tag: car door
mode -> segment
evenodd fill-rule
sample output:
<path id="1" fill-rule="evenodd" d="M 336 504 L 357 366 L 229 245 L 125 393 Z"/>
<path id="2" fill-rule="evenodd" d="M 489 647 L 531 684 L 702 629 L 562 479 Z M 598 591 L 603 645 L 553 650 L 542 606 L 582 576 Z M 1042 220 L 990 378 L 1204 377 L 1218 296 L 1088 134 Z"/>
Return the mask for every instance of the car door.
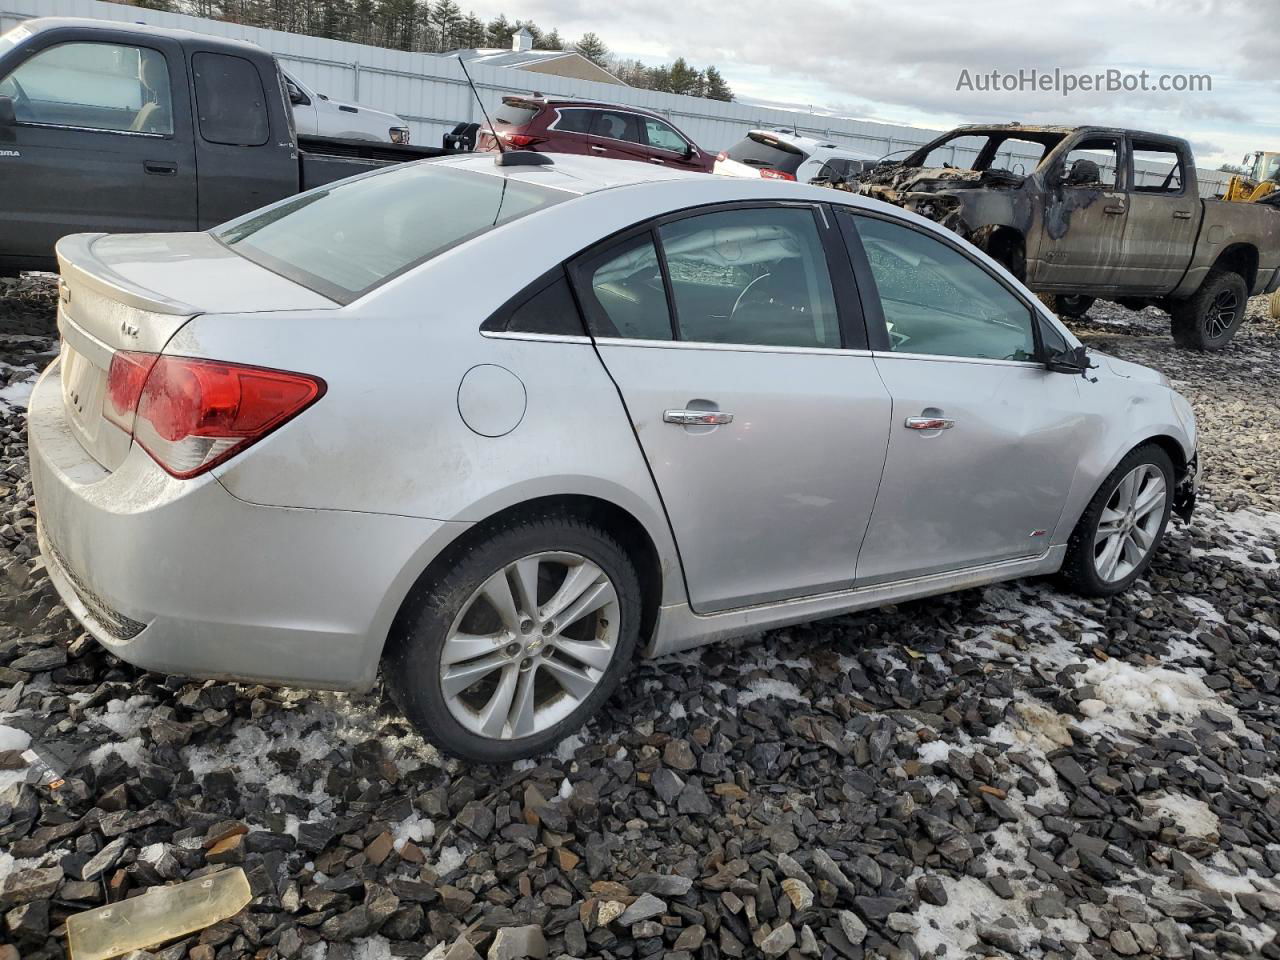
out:
<path id="1" fill-rule="evenodd" d="M 1130 139 L 1130 169 L 1125 243 L 1126 283 L 1131 290 L 1166 293 L 1178 285 L 1191 259 L 1200 217 L 1198 193 L 1189 182 L 1189 168 L 1179 147 L 1173 141 Z"/>
<path id="2" fill-rule="evenodd" d="M 888 582 L 1044 554 L 1053 540 L 1083 443 L 1084 420 L 1079 409 L 1079 377 L 1049 372 L 1037 358 L 1040 321 L 1032 305 L 991 269 L 977 261 L 949 236 L 884 216 L 841 214 L 867 314 L 876 366 L 893 400 L 892 424 L 883 479 L 856 571 L 859 585 Z"/>
<path id="3" fill-rule="evenodd" d="M 318 104 L 303 85 L 287 74 L 283 74 L 285 84 L 292 110 L 296 134 L 300 136 L 308 136 L 325 135 L 326 132 L 321 130 L 318 112 Z"/>
<path id="4" fill-rule="evenodd" d="M 1041 222 L 1032 239 L 1033 249 L 1028 249 L 1027 282 L 1035 289 L 1078 289 L 1100 293 L 1121 290 L 1126 282 L 1124 270 L 1125 227 L 1128 210 L 1122 137 L 1118 135 L 1087 135 L 1059 150 L 1059 156 L 1050 161 L 1044 178 Z"/>
<path id="5" fill-rule="evenodd" d="M 8 199 L 0 205 L 0 255 L 13 258 L 52 257 L 55 242 L 66 234 L 84 232 L 184 231 L 196 227 L 196 173 L 185 67 L 180 46 L 168 38 L 150 37 L 94 29 L 95 41 L 73 39 L 74 34 L 60 32 L 0 78 L 0 95 L 13 99 L 16 121 L 0 155 L 0 179 Z"/>
<path id="6" fill-rule="evenodd" d="M 680 551 L 691 604 L 697 612 L 710 612 L 849 588 L 880 480 L 890 416 L 890 398 L 865 347 L 865 331 L 850 277 L 832 273 L 829 220 L 813 205 L 756 204 L 703 208 L 659 221 L 576 261 L 571 270 L 599 355 L 617 385 L 661 496 Z"/>
<path id="7" fill-rule="evenodd" d="M 642 117 L 642 127 L 648 149 L 648 159 L 652 163 L 688 170 L 703 170 L 705 165 L 694 146 L 670 124 L 653 117 Z"/>
<path id="8" fill-rule="evenodd" d="M 627 111 L 604 109 L 593 110 L 590 138 L 590 151 L 594 155 L 610 158 L 648 162 L 651 153 L 644 139 L 641 116 Z"/>

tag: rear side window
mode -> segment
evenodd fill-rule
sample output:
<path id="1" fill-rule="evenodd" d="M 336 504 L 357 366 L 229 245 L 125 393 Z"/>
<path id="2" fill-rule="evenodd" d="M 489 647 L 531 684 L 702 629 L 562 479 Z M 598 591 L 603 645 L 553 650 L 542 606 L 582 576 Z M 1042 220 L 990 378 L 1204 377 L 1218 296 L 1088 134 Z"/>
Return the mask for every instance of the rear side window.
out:
<path id="1" fill-rule="evenodd" d="M 640 117 L 636 114 L 604 110 L 595 112 L 595 117 L 591 130 L 592 135 L 605 138 L 636 143 L 644 143 L 641 130 Z"/>
<path id="2" fill-rule="evenodd" d="M 793 174 L 807 158 L 807 154 L 798 148 L 763 134 L 753 133 L 727 151 L 728 158 L 752 167 L 773 169 L 784 173 Z"/>
<path id="3" fill-rule="evenodd" d="M 561 109 L 559 113 L 559 117 L 555 124 L 556 131 L 584 134 L 589 133 L 593 111 L 582 109 Z"/>
<path id="4" fill-rule="evenodd" d="M 1176 149 L 1167 145 L 1134 141 L 1132 155 L 1134 170 L 1134 191 L 1142 193 L 1167 194 L 1182 194 L 1184 179 L 1182 158 Z"/>
<path id="5" fill-rule="evenodd" d="M 247 59 L 229 55 L 198 52 L 192 58 L 199 127 L 202 138 L 213 143 L 242 146 L 256 146 L 267 143 L 269 129 L 265 93 L 256 67 Z"/>
<path id="6" fill-rule="evenodd" d="M 522 293 L 501 309 L 483 325 L 482 330 L 565 336 L 582 336 L 585 332 L 581 317 L 563 268 L 557 268 L 533 284 L 531 292 Z"/>
<path id="7" fill-rule="evenodd" d="M 579 268 L 586 288 L 588 314 L 593 333 L 597 336 L 652 340 L 672 340 L 672 327 L 662 273 L 652 236 L 648 232 L 586 260 Z"/>
<path id="8" fill-rule="evenodd" d="M 567 199 L 571 194 L 543 186 L 510 180 L 500 175 L 462 171 L 440 163 L 407 164 L 302 194 L 216 228 L 213 235 L 238 254 L 340 303 L 348 303 L 378 285 L 456 245 L 513 220 Z"/>

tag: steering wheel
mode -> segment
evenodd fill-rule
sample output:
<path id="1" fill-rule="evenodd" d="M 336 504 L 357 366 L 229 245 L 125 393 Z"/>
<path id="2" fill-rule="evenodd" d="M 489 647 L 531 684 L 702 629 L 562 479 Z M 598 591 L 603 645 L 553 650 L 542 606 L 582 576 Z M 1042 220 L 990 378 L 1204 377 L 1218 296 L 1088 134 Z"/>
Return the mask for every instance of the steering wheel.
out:
<path id="1" fill-rule="evenodd" d="M 765 279 L 771 276 L 771 273 L 764 273 L 751 280 L 743 289 L 735 300 L 729 316 L 731 322 L 742 303 L 744 299 L 756 284 Z"/>

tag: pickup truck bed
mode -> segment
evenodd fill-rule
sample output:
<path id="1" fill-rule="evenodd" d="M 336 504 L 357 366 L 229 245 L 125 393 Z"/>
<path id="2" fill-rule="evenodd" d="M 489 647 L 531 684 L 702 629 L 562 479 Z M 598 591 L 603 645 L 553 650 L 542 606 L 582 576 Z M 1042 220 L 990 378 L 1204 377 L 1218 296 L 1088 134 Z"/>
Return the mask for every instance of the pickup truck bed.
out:
<path id="1" fill-rule="evenodd" d="M 1000 261 L 1067 316 L 1083 314 L 1098 296 L 1136 307 L 1154 304 L 1171 312 L 1174 337 L 1184 346 L 1213 350 L 1226 345 L 1244 318 L 1246 298 L 1275 290 L 1280 283 L 1280 209 L 1266 205 L 1230 203 L 1199 197 L 1193 154 L 1184 139 L 1108 127 L 1058 127 L 1011 125 L 961 127 L 919 148 L 900 163 L 880 165 L 852 186 L 856 192 L 899 205 L 946 225 Z"/>
<path id="2" fill-rule="evenodd" d="M 291 108 L 278 64 L 268 52 L 251 44 L 178 30 L 96 20 L 44 18 L 24 22 L 0 38 L 0 220 L 0 276 L 26 269 L 55 269 L 54 244 L 69 233 L 173 232 L 205 229 L 262 206 L 312 188 L 390 164 L 440 156 L 444 149 L 295 136 Z"/>

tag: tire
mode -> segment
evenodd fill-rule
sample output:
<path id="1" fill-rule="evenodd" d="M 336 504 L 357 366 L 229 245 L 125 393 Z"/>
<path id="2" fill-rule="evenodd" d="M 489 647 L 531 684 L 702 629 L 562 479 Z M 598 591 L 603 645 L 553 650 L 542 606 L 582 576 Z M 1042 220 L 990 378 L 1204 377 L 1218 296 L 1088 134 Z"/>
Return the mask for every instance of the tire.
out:
<path id="1" fill-rule="evenodd" d="M 1280 320 L 1280 291 L 1276 291 L 1269 296 L 1268 306 L 1269 316 L 1273 319 Z"/>
<path id="2" fill-rule="evenodd" d="M 1084 316 L 1096 301 L 1095 297 L 1083 295 L 1067 295 L 1057 294 L 1045 298 L 1046 304 L 1059 316 L 1068 319 L 1076 319 Z"/>
<path id="3" fill-rule="evenodd" d="M 543 754 L 590 719 L 609 698 L 633 660 L 639 637 L 642 603 L 638 575 L 624 548 L 605 529 L 562 514 L 548 513 L 497 524 L 481 539 L 464 547 L 441 571 L 417 583 L 393 624 L 382 665 L 392 699 L 424 736 L 449 755 L 484 763 L 503 763 Z M 553 623 L 545 614 L 564 586 L 566 597 L 584 583 L 583 597 L 612 596 L 612 600 L 565 623 Z M 535 602 L 522 602 L 521 579 L 537 581 Z M 503 618 L 490 596 L 513 600 Z M 531 578 L 522 578 L 519 571 L 535 570 Z M 531 702 L 531 711 L 519 711 L 520 704 Z M 446 693 L 445 669 L 452 676 Z"/>
<path id="4" fill-rule="evenodd" d="M 1191 297 L 1174 303 L 1171 310 L 1173 338 L 1179 346 L 1204 351 L 1219 351 L 1230 341 L 1245 318 L 1248 296 L 1248 289 L 1244 279 L 1237 273 L 1214 268 L 1208 275 L 1198 291 Z"/>
<path id="5" fill-rule="evenodd" d="M 1174 468 L 1168 454 L 1156 444 L 1146 444 L 1130 452 L 1106 478 L 1080 518 L 1070 539 L 1059 577 L 1075 592 L 1088 596 L 1107 597 L 1123 592 L 1145 573 L 1162 541 L 1171 513 L 1175 488 Z M 1122 535 L 1119 562 L 1114 570 L 1106 572 L 1108 543 L 1099 543 L 1100 523 L 1123 532 L 1123 524 L 1114 517 L 1116 504 L 1123 506 L 1124 493 L 1120 489 L 1123 482 L 1140 470 L 1138 476 L 1152 480 L 1158 475 L 1163 482 L 1164 495 L 1162 509 L 1151 508 L 1150 515 L 1138 515 L 1149 522 L 1130 525 L 1140 536 Z M 1132 539 L 1136 549 L 1149 538 L 1149 544 L 1139 558 L 1124 543 Z M 1154 488 L 1138 486 L 1138 494 Z"/>

